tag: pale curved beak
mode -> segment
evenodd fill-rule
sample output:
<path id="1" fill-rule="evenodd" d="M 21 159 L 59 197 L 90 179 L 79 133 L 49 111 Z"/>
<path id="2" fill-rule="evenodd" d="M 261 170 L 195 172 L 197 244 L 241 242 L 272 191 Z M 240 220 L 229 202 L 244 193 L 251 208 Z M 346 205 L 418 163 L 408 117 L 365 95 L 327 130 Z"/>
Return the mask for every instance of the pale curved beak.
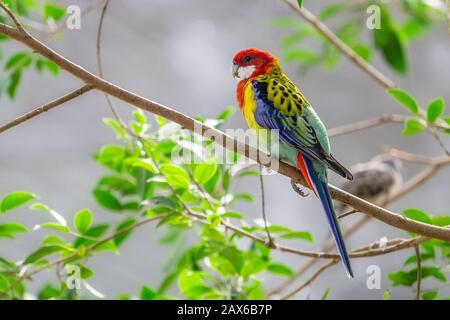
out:
<path id="1" fill-rule="evenodd" d="M 239 65 L 235 63 L 233 63 L 232 68 L 232 76 L 237 79 L 239 79 Z"/>

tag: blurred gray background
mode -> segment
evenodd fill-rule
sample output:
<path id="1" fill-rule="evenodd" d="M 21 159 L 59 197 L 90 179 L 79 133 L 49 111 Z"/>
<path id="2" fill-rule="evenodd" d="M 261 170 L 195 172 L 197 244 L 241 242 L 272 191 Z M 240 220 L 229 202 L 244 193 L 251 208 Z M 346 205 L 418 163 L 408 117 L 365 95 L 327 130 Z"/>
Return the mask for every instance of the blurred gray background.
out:
<path id="1" fill-rule="evenodd" d="M 138 0 L 130 1 L 112 0 L 104 23 L 103 56 L 106 79 L 137 93 L 190 115 L 214 116 L 227 106 L 235 105 L 235 80 L 229 75 L 232 56 L 241 48 L 256 46 L 280 55 L 279 40 L 288 31 L 271 26 L 271 20 L 276 17 L 295 15 L 283 2 L 275 0 L 230 0 L 222 1 L 200 0 Z M 96 181 L 105 172 L 91 157 L 103 144 L 114 143 L 116 137 L 102 122 L 102 117 L 112 116 L 101 93 L 91 92 L 27 123 L 0 135 L 0 196 L 14 190 L 28 190 L 40 195 L 40 199 L 69 220 L 77 210 L 87 207 L 94 211 L 96 221 L 119 221 L 123 216 L 106 212 L 94 202 L 90 192 Z M 386 112 L 403 113 L 402 108 L 393 102 L 381 88 L 347 60 L 332 74 L 316 67 L 305 76 L 298 75 L 295 64 L 284 64 L 284 71 L 305 93 L 328 128 L 350 123 Z M 138 294 L 142 283 L 156 287 L 164 275 L 164 263 L 171 254 L 169 248 L 157 244 L 159 231 L 148 225 L 137 230 L 122 248 L 120 256 L 108 253 L 100 254 L 87 263 L 97 274 L 88 282 L 110 299 L 122 292 Z M 403 87 L 413 92 L 422 104 L 439 95 L 450 103 L 449 36 L 446 24 L 439 24 L 425 37 L 409 46 L 409 74 L 404 78 L 394 75 L 377 57 L 374 64 Z M 385 274 L 399 269 L 405 257 L 413 254 L 413 250 L 406 250 L 396 254 L 353 261 L 356 279 L 349 281 L 339 265 L 327 270 L 312 286 L 297 297 L 317 299 L 330 287 L 329 299 L 382 299 L 383 290 L 391 288 Z M 318 249 L 327 235 L 328 229 L 319 204 L 314 197 L 300 198 L 292 190 L 288 179 L 279 175 L 266 178 L 267 210 L 270 222 L 302 230 L 310 230 L 316 238 L 316 244 L 290 241 L 290 245 L 309 250 Z M 436 142 L 424 133 L 407 138 L 400 135 L 401 125 L 391 124 L 332 139 L 334 154 L 346 166 L 369 159 L 380 151 L 385 144 L 405 150 L 433 156 L 442 154 Z M 25 74 L 16 100 L 12 102 L 4 98 L 0 101 L 0 121 L 4 123 L 25 112 L 81 85 L 79 81 L 63 72 L 56 79 L 48 75 L 40 76 L 31 71 Z M 95 40 L 100 9 L 83 16 L 81 30 L 64 30 L 64 39 L 47 42 L 53 48 L 68 58 L 96 73 Z M 439 175 L 392 206 L 397 213 L 409 207 L 416 207 L 432 214 L 448 214 L 450 171 L 444 169 Z M 29 235 L 20 235 L 16 241 L 1 240 L 0 255 L 18 261 L 37 248 L 44 231 L 37 231 Z M 377 222 L 371 222 L 346 242 L 351 249 L 384 237 L 402 237 L 404 233 Z M 19 219 L 29 226 L 46 221 L 45 215 L 25 208 L 0 218 L 2 222 Z M 366 268 L 374 264 L 380 266 L 382 273 L 382 290 L 368 290 L 366 286 Z M 245 213 L 249 220 L 259 218 L 260 203 L 238 205 L 237 210 Z M 305 258 L 276 252 L 275 258 L 297 268 Z M 241 190 L 250 191 L 259 199 L 257 180 L 248 179 L 240 186 Z M 406 299 L 414 296 L 410 290 L 396 287 L 392 292 L 393 298 Z M 307 6 L 313 13 L 333 1 L 306 1 Z M 226 127 L 237 128 L 246 126 L 240 114 L 236 113 Z M 30 286 L 34 289 L 55 275 L 44 272 Z M 407 165 L 404 171 L 407 178 L 421 169 L 420 165 Z M 267 276 L 266 287 L 271 288 L 284 279 Z M 132 107 L 116 103 L 122 115 L 128 117 Z M 62 4 L 77 3 L 83 8 L 93 2 L 87 1 L 55 1 Z M 348 217 L 342 224 L 348 225 L 355 217 Z M 332 174 L 331 181 L 336 184 L 340 180 Z"/>

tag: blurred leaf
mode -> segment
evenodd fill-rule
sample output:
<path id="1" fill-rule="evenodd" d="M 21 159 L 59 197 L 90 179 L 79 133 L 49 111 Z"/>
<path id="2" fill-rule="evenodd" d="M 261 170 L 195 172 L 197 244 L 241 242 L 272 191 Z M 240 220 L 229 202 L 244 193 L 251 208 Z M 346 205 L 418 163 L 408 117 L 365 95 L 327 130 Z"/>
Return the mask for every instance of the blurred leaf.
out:
<path id="1" fill-rule="evenodd" d="M 318 16 L 319 20 L 324 21 L 334 16 L 338 13 L 341 12 L 347 8 L 349 6 L 345 3 L 335 3 L 330 5 L 329 5 L 322 9 L 319 14 Z"/>
<path id="2" fill-rule="evenodd" d="M 136 159 L 133 163 L 132 165 L 135 167 L 139 167 L 144 169 L 152 173 L 157 173 L 158 171 L 158 170 L 153 161 L 154 160 L 148 159 Z"/>
<path id="3" fill-rule="evenodd" d="M 35 64 L 38 71 L 41 72 L 44 70 L 45 70 L 49 71 L 52 75 L 57 76 L 59 73 L 59 66 L 50 60 L 38 59 L 37 59 Z"/>
<path id="4" fill-rule="evenodd" d="M 54 246 L 46 246 L 41 248 L 37 250 L 31 254 L 24 260 L 23 264 L 25 265 L 34 263 L 40 260 L 45 257 L 55 253 L 58 252 L 62 251 L 65 249 L 61 246 L 57 245 L 52 245 Z"/>
<path id="5" fill-rule="evenodd" d="M 284 264 L 278 263 L 273 263 L 268 265 L 267 270 L 269 272 L 283 276 L 292 276 L 295 274 L 293 270 L 288 266 Z"/>
<path id="6" fill-rule="evenodd" d="M 32 205 L 29 208 L 33 210 L 37 210 L 49 213 L 61 226 L 67 226 L 67 223 L 64 217 L 62 216 L 57 212 L 51 209 L 47 206 L 44 204 L 40 203 L 36 203 Z"/>
<path id="7" fill-rule="evenodd" d="M 434 99 L 428 104 L 426 112 L 427 112 L 427 121 L 431 123 L 435 122 L 444 112 L 445 108 L 445 104 L 444 100 L 440 97 Z"/>
<path id="8" fill-rule="evenodd" d="M 408 209 L 406 209 L 403 213 L 403 215 L 413 220 L 419 221 L 428 224 L 432 224 L 431 218 L 424 212 L 418 209 L 412 208 Z"/>
<path id="9" fill-rule="evenodd" d="M 405 120 L 404 127 L 402 134 L 406 136 L 412 135 L 423 131 L 425 130 L 425 127 L 423 126 L 419 120 L 410 118 L 410 119 Z"/>
<path id="10" fill-rule="evenodd" d="M 216 174 L 218 167 L 216 163 L 201 163 L 195 167 L 194 172 L 194 179 L 198 184 L 202 185 L 208 182 Z"/>
<path id="11" fill-rule="evenodd" d="M 93 189 L 93 194 L 97 202 L 104 207 L 111 210 L 115 211 L 119 211 L 123 209 L 123 208 L 119 200 L 113 194 L 108 191 L 96 189 Z"/>
<path id="12" fill-rule="evenodd" d="M 84 209 L 77 212 L 74 217 L 73 223 L 77 230 L 82 234 L 83 234 L 89 229 L 91 225 L 93 220 L 93 216 L 91 211 L 87 209 Z"/>
<path id="13" fill-rule="evenodd" d="M 327 288 L 323 295 L 322 294 L 321 300 L 326 300 L 330 292 L 330 288 Z"/>
<path id="14" fill-rule="evenodd" d="M 130 217 L 121 222 L 117 227 L 115 231 L 115 233 L 119 232 L 131 226 L 136 223 L 136 219 L 131 217 Z M 129 236 L 133 230 L 129 229 L 131 230 L 124 231 L 117 235 L 114 239 L 115 245 L 119 247 Z"/>
<path id="15" fill-rule="evenodd" d="M 141 300 L 154 300 L 157 298 L 158 294 L 152 289 L 146 286 L 142 286 L 141 288 L 140 297 Z"/>
<path id="16" fill-rule="evenodd" d="M 62 19 L 64 17 L 65 13 L 65 8 L 55 3 L 46 2 L 43 9 L 43 18 L 45 21 L 53 17 L 54 21 L 58 21 Z"/>
<path id="17" fill-rule="evenodd" d="M 43 228 L 57 230 L 65 233 L 69 233 L 70 231 L 70 230 L 67 226 L 59 225 L 61 224 L 51 223 L 44 223 L 40 225 Z"/>
<path id="18" fill-rule="evenodd" d="M 234 114 L 235 110 L 235 108 L 230 106 L 231 107 L 228 107 L 217 116 L 217 119 L 225 121 L 229 119 Z"/>
<path id="19" fill-rule="evenodd" d="M 433 300 L 437 297 L 438 293 L 439 292 L 434 291 L 430 291 L 422 294 L 422 299 L 425 300 Z"/>
<path id="20" fill-rule="evenodd" d="M 13 71 L 13 72 L 27 67 L 31 65 L 32 61 L 32 55 L 28 52 L 24 51 L 20 51 L 12 55 L 8 60 L 5 65 L 5 71 Z"/>
<path id="21" fill-rule="evenodd" d="M 126 133 L 125 129 L 119 124 L 119 122 L 114 119 L 110 118 L 102 118 L 103 122 L 114 130 L 117 136 L 117 139 L 121 139 L 121 138 L 125 137 Z"/>
<path id="22" fill-rule="evenodd" d="M 407 92 L 403 90 L 394 88 L 392 88 L 387 90 L 387 92 L 393 96 L 395 100 L 404 106 L 411 112 L 414 114 L 418 115 L 419 111 L 419 107 L 417 101 Z"/>
<path id="23" fill-rule="evenodd" d="M 397 286 L 399 285 L 406 286 L 412 286 L 416 280 L 416 275 L 407 272 L 401 271 L 397 272 L 388 274 L 388 278 L 391 280 L 393 286 Z"/>
<path id="24" fill-rule="evenodd" d="M 21 79 L 21 72 L 22 71 L 18 70 L 14 72 L 13 72 L 10 78 L 10 80 L 7 87 L 7 93 L 10 99 L 14 99 L 16 94 L 17 89 Z"/>
<path id="25" fill-rule="evenodd" d="M 301 7 L 302 5 L 303 0 L 297 0 L 298 6 Z"/>
<path id="26" fill-rule="evenodd" d="M 280 238 L 289 239 L 301 239 L 310 242 L 314 242 L 314 240 L 310 232 L 304 231 L 294 231 L 292 232 L 288 232 L 280 235 Z"/>
<path id="27" fill-rule="evenodd" d="M 160 167 L 161 172 L 165 175 L 168 183 L 172 186 L 176 188 L 186 188 L 189 186 L 190 180 L 189 176 L 185 170 L 179 166 L 178 166 L 171 164 L 165 164 Z"/>
<path id="28" fill-rule="evenodd" d="M 28 232 L 28 229 L 24 226 L 18 223 L 6 223 L 4 224 L 0 224 L 0 238 L 3 237 L 14 238 L 14 233 L 21 233 Z"/>
<path id="29" fill-rule="evenodd" d="M 23 205 L 31 200 L 36 198 L 36 195 L 33 194 L 28 192 L 22 191 L 16 191 L 6 195 L 1 201 L 0 204 L 0 214 Z"/>
<path id="30" fill-rule="evenodd" d="M 178 284 L 180 292 L 182 295 L 190 299 L 200 299 L 207 293 L 211 292 L 211 290 L 205 283 L 203 279 L 204 273 L 197 271 L 185 270 L 180 273 L 178 280 Z"/>

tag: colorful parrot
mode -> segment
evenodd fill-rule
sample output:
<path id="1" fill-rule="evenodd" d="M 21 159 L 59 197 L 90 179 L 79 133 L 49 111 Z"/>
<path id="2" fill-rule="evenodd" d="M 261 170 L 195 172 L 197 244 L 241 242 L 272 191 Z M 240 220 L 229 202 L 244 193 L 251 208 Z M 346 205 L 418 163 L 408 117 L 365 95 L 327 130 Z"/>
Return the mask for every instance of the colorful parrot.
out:
<path id="1" fill-rule="evenodd" d="M 249 48 L 238 52 L 233 59 L 232 75 L 240 80 L 236 90 L 238 104 L 250 128 L 257 131 L 262 129 L 277 130 L 280 139 L 279 154 L 280 160 L 287 162 L 299 168 L 310 188 L 320 200 L 325 211 L 328 222 L 344 267 L 349 277 L 353 278 L 353 273 L 347 251 L 333 207 L 328 187 L 327 168 L 350 180 L 352 179 L 351 173 L 346 169 L 331 155 L 329 141 L 325 127 L 313 108 L 300 91 L 288 78 L 283 72 L 276 57 L 268 52 L 253 48 Z"/>

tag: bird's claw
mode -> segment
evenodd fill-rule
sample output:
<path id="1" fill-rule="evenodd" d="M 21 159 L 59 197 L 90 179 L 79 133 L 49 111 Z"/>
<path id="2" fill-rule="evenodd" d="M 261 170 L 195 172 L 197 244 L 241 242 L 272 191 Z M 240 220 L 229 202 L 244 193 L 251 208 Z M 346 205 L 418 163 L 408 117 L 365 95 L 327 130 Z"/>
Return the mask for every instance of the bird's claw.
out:
<path id="1" fill-rule="evenodd" d="M 295 181 L 291 179 L 291 185 L 294 191 L 302 197 L 306 197 L 310 194 L 308 193 L 306 193 L 303 189 L 299 187 L 297 183 Z"/>

